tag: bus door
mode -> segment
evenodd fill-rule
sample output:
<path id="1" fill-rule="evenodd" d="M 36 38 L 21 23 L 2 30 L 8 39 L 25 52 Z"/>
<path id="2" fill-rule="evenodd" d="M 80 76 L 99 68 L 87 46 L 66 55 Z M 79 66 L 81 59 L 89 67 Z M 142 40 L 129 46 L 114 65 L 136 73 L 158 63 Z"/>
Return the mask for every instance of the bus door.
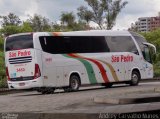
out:
<path id="1" fill-rule="evenodd" d="M 57 66 L 56 69 L 56 81 L 57 87 L 63 86 L 64 84 L 63 70 L 63 66 Z"/>
<path id="2" fill-rule="evenodd" d="M 44 86 L 52 86 L 53 87 L 54 86 L 55 88 L 56 84 L 56 67 L 53 59 L 54 59 L 52 54 L 48 53 L 46 53 L 42 51 L 42 55 L 43 63 L 42 62 L 43 66 L 42 64 L 43 70 L 44 84 Z"/>
<path id="3" fill-rule="evenodd" d="M 142 52 L 144 59 L 145 59 L 143 64 L 143 68 L 145 72 L 145 77 L 148 78 L 152 78 L 153 76 L 153 67 L 152 63 L 151 54 L 148 46 L 144 46 L 144 50 Z"/>

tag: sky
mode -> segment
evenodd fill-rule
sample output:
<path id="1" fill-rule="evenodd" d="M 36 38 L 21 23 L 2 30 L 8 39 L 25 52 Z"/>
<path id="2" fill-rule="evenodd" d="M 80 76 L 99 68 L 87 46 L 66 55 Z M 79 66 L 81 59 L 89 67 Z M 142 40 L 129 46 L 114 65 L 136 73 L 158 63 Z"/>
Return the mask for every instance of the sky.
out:
<path id="1" fill-rule="evenodd" d="M 20 17 L 20 19 L 25 20 L 28 18 L 28 15 L 31 16 L 35 15 L 33 14 L 38 14 L 46 17 L 50 19 L 50 21 L 55 22 L 59 21 L 60 17 L 60 16 L 63 11 L 72 12 L 76 15 L 77 9 L 78 7 L 82 5 L 86 6 L 87 4 L 83 1 L 85 0 L 0 0 L 0 15 L 9 15 L 7 14 L 11 12 L 13 13 Z M 158 12 L 160 12 L 160 0 L 122 0 L 124 1 L 128 1 L 128 3 L 118 16 L 117 19 L 116 24 L 113 29 L 118 30 L 116 29 L 121 30 L 128 29 L 131 25 L 131 23 L 135 23 L 139 17 L 143 17 L 158 16 Z M 94 25 L 93 22 L 92 25 Z"/>

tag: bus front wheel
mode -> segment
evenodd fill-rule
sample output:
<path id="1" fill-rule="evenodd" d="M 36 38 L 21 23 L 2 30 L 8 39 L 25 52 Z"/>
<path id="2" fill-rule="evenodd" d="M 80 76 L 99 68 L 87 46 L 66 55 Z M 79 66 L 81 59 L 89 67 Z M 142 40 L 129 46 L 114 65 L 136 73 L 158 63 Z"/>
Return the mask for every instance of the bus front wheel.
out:
<path id="1" fill-rule="evenodd" d="M 71 91 L 78 91 L 80 86 L 80 77 L 76 75 L 71 75 L 70 80 L 70 86 L 69 87 Z"/>
<path id="2" fill-rule="evenodd" d="M 135 71 L 133 71 L 131 77 L 130 85 L 133 86 L 139 85 L 138 84 L 140 79 L 140 75 L 139 72 Z"/>

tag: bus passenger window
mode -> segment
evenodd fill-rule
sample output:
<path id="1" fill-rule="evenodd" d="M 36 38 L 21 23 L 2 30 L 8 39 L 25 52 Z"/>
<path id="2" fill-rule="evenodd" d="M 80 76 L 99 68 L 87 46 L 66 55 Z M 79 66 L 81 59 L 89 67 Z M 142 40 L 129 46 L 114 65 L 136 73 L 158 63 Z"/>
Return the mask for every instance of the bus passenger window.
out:
<path id="1" fill-rule="evenodd" d="M 111 52 L 131 52 L 138 55 L 139 54 L 136 46 L 134 42 L 130 36 L 109 36 L 111 37 L 106 37 L 106 40 L 109 48 Z"/>

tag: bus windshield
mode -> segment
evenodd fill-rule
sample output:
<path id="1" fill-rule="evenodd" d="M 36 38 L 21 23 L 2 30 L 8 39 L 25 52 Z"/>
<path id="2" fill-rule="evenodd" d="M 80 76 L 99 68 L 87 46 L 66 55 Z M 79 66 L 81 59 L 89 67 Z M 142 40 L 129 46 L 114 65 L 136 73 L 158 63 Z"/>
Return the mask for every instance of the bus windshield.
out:
<path id="1" fill-rule="evenodd" d="M 17 50 L 24 49 L 33 48 L 33 36 L 30 34 L 26 35 L 22 35 L 10 37 L 9 36 L 6 40 L 6 46 L 5 50 L 8 51 Z"/>

